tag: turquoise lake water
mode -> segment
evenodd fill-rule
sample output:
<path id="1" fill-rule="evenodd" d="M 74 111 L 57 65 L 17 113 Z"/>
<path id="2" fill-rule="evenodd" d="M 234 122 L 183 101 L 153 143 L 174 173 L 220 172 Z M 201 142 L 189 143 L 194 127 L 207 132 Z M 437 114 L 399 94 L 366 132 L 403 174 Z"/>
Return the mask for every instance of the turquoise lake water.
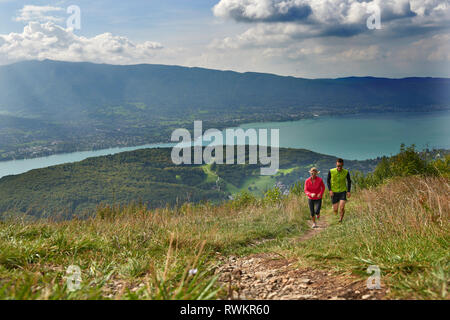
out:
<path id="1" fill-rule="evenodd" d="M 285 122 L 257 123 L 242 125 L 244 129 L 252 128 L 257 129 L 280 129 L 280 147 L 302 148 L 325 154 L 337 156 L 347 159 L 354 159 L 361 160 L 375 158 L 379 156 L 396 154 L 399 150 L 400 144 L 404 143 L 408 145 L 414 144 L 420 149 L 427 147 L 445 148 L 450 150 L 450 112 L 441 112 L 437 113 L 404 113 L 382 114 L 368 114 L 333 117 L 317 117 L 313 119 Z M 81 161 L 87 158 L 146 148 L 170 147 L 174 144 L 153 144 L 136 147 L 114 148 L 103 150 L 54 155 L 40 158 L 0 162 L 0 178 L 5 176 L 23 173 L 33 169 L 41 168 L 66 163 Z"/>
<path id="2" fill-rule="evenodd" d="M 289 122 L 250 124 L 243 125 L 242 128 L 280 128 L 280 147 L 302 148 L 325 154 L 338 156 L 342 158 L 354 160 L 363 160 L 385 155 L 389 156 L 398 153 L 401 143 L 408 145 L 415 144 L 418 149 L 428 148 L 450 148 L 450 112 L 441 112 L 437 113 L 405 113 L 383 114 L 368 114 L 334 117 L 319 117 L 312 119 Z"/>

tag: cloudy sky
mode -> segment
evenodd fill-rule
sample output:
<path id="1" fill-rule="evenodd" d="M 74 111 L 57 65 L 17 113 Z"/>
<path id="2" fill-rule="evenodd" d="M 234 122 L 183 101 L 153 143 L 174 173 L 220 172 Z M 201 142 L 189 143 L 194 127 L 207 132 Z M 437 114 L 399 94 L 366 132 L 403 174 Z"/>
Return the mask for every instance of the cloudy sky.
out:
<path id="1" fill-rule="evenodd" d="M 425 76 L 450 77 L 450 0 L 134 0 L 122 1 L 90 0 L 32 1 L 0 0 L 0 64 L 7 64 L 22 60 L 43 59 L 119 64 L 154 63 L 204 67 L 225 70 L 265 72 L 311 78 L 353 76 L 379 76 L 392 77 Z"/>

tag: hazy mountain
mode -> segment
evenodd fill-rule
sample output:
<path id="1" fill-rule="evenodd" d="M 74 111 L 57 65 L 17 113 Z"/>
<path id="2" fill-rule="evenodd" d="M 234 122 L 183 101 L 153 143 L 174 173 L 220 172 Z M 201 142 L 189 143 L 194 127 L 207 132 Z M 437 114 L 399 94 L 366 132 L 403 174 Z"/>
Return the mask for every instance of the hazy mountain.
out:
<path id="1" fill-rule="evenodd" d="M 434 105 L 448 105 L 450 101 L 450 79 L 428 78 L 385 79 L 368 77 L 364 78 L 321 79 L 313 80 L 257 73 L 242 73 L 173 66 L 153 65 L 142 65 L 122 66 L 85 63 L 47 61 L 28 61 L 0 67 L 0 109 L 8 111 L 65 118 L 66 114 L 83 116 L 85 111 L 102 106 L 109 106 L 132 102 L 142 103 L 152 109 L 162 109 L 179 112 L 191 108 L 214 109 L 231 109 L 237 107 L 253 106 L 280 108 L 296 106 L 306 109 L 313 106 L 330 107 L 354 107 L 393 106 L 407 109 L 414 108 L 421 109 L 425 106 Z"/>
<path id="2" fill-rule="evenodd" d="M 223 128 L 247 122 L 296 120 L 311 116 L 314 112 L 323 115 L 360 112 L 413 111 L 435 110 L 448 108 L 450 103 L 450 79 L 436 78 L 416 78 L 394 79 L 379 78 L 305 79 L 258 73 L 242 73 L 175 66 L 153 65 L 140 65 L 124 66 L 84 63 L 46 61 L 28 61 L 0 67 L 0 160 L 39 156 L 60 152 L 142 144 L 153 142 L 168 141 L 170 134 L 175 128 L 192 126 L 193 120 L 205 120 L 205 127 Z"/>

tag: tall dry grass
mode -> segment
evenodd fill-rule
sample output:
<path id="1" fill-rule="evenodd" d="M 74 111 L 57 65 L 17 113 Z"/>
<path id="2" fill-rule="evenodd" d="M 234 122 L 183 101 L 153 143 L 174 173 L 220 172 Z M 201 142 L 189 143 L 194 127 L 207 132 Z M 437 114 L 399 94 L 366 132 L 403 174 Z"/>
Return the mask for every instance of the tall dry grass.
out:
<path id="1" fill-rule="evenodd" d="M 164 208 L 149 210 L 138 204 L 99 208 L 95 218 L 59 222 L 43 221 L 32 222 L 14 221 L 0 223 L 0 299 L 176 299 L 205 299 L 216 298 L 220 293 L 212 270 L 217 262 L 218 255 L 239 255 L 255 249 L 249 245 L 261 239 L 289 237 L 301 233 L 305 225 L 297 198 L 292 196 L 284 199 L 259 199 L 248 197 L 216 206 L 209 204 L 186 204 L 177 208 Z M 81 289 L 74 292 L 67 292 L 64 272 L 70 264 L 81 267 L 83 281 Z"/>
<path id="2" fill-rule="evenodd" d="M 295 252 L 297 256 L 306 258 L 319 266 L 344 271 L 352 270 L 353 273 L 367 277 L 366 269 L 370 265 L 377 265 L 381 269 L 384 283 L 391 288 L 393 296 L 404 298 L 419 298 L 448 299 L 448 286 L 450 271 L 450 227 L 449 223 L 450 205 L 450 194 L 449 179 L 441 177 L 413 177 L 394 178 L 379 186 L 357 192 L 347 205 L 347 212 L 343 225 L 333 220 L 330 227 L 312 242 L 296 248 Z"/>
<path id="3" fill-rule="evenodd" d="M 358 214 L 363 215 L 366 223 L 366 230 L 371 229 L 377 236 L 382 238 L 394 235 L 406 238 L 411 235 L 420 236 L 425 236 L 431 234 L 438 234 L 448 231 L 450 210 L 450 187 L 447 178 L 435 178 L 410 177 L 406 178 L 399 178 L 392 180 L 388 183 L 374 189 L 362 190 L 358 196 L 358 200 L 353 210 Z"/>

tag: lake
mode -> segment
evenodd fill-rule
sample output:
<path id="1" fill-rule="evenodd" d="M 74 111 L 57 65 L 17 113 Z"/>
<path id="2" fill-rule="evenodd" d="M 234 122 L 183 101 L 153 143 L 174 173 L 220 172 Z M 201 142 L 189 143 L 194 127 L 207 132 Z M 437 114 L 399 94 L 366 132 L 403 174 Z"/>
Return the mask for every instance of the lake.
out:
<path id="1" fill-rule="evenodd" d="M 243 128 L 280 128 L 280 146 L 290 148 L 302 148 L 325 154 L 338 156 L 345 159 L 358 160 L 370 159 L 385 155 L 387 156 L 397 154 L 400 148 L 401 143 L 408 145 L 415 144 L 418 149 L 428 148 L 450 148 L 450 112 L 439 112 L 435 113 L 402 113 L 380 114 L 365 114 L 330 117 L 319 117 L 312 119 L 288 122 L 260 123 L 242 125 Z"/>
<path id="2" fill-rule="evenodd" d="M 61 164 L 81 161 L 91 157 L 97 157 L 129 151 L 148 148 L 169 147 L 173 145 L 168 143 L 169 144 L 151 144 L 135 147 L 114 148 L 91 151 L 86 151 L 62 154 L 58 154 L 45 157 L 0 162 L 0 178 L 9 175 L 14 175 L 26 172 L 35 169 L 48 167 Z"/>
<path id="3" fill-rule="evenodd" d="M 414 144 L 420 149 L 427 147 L 445 148 L 450 150 L 450 112 L 441 112 L 437 113 L 402 113 L 380 114 L 365 114 L 330 117 L 318 117 L 310 119 L 288 122 L 254 123 L 242 125 L 244 129 L 252 128 L 259 129 L 280 129 L 280 147 L 295 148 L 302 148 L 325 154 L 337 156 L 347 159 L 363 160 L 385 155 L 392 155 L 398 152 L 401 143 Z M 0 162 L 0 177 L 23 173 L 33 169 L 41 168 L 66 163 L 81 161 L 87 158 L 101 156 L 140 149 L 164 147 L 173 147 L 171 143 L 164 144 L 152 144 L 136 147 L 113 148 L 102 150 L 68 153 L 39 158 Z"/>

